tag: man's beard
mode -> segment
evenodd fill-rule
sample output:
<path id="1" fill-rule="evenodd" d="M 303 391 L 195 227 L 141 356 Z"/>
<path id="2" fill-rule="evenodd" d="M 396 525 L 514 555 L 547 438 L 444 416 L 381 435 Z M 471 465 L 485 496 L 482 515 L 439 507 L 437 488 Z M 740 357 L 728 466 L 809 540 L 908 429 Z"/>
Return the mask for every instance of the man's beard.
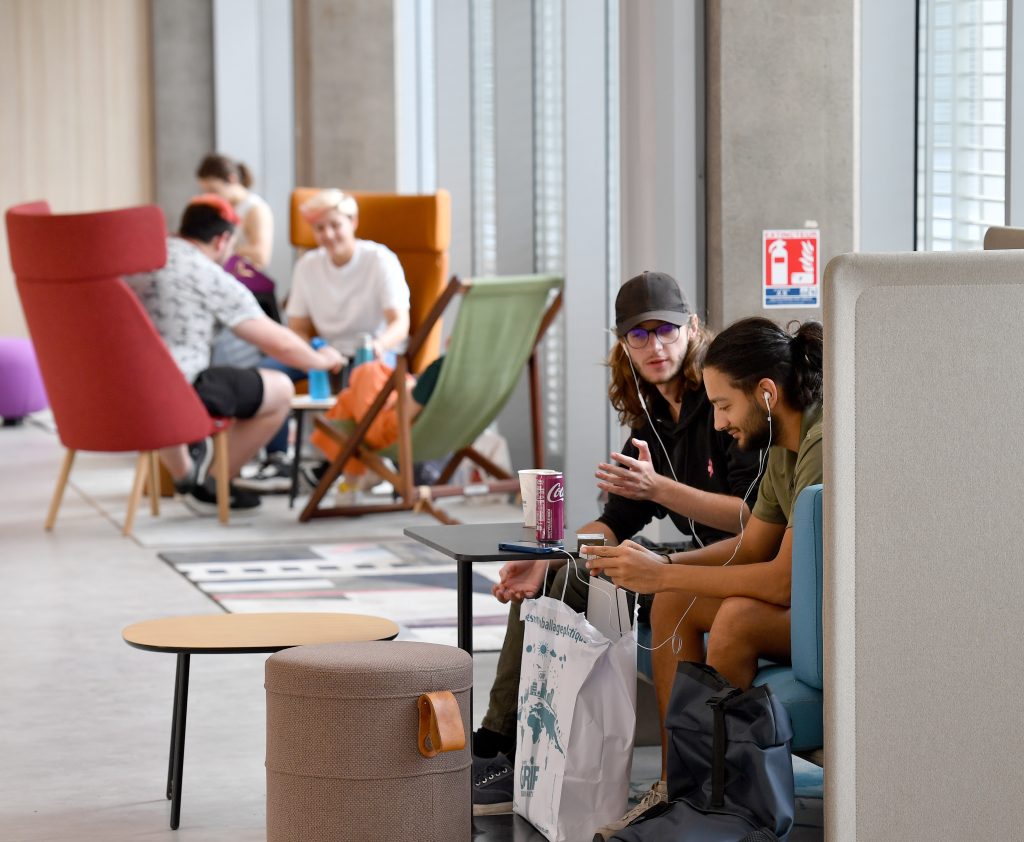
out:
<path id="1" fill-rule="evenodd" d="M 752 404 L 744 426 L 744 442 L 741 449 L 745 451 L 752 451 L 766 449 L 773 443 L 774 433 L 773 425 L 769 424 L 769 416 L 761 411 L 756 404 Z"/>
<path id="2" fill-rule="evenodd" d="M 646 375 L 643 379 L 651 385 L 656 386 L 672 382 L 678 378 L 683 367 L 685 357 L 681 357 L 676 362 L 671 371 L 665 373 L 659 376 L 658 379 L 649 379 Z"/>

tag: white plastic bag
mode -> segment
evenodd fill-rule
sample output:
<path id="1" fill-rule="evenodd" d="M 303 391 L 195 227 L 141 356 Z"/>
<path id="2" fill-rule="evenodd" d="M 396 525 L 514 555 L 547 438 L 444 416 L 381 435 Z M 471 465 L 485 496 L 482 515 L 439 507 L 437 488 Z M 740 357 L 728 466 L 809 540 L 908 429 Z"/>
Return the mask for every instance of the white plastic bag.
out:
<path id="1" fill-rule="evenodd" d="M 631 632 L 612 641 L 587 621 L 586 617 L 554 598 L 544 597 L 524 601 L 520 614 L 526 625 L 519 696 L 514 811 L 530 821 L 550 842 L 592 841 L 594 831 L 626 812 L 635 729 L 636 681 L 636 644 Z"/>

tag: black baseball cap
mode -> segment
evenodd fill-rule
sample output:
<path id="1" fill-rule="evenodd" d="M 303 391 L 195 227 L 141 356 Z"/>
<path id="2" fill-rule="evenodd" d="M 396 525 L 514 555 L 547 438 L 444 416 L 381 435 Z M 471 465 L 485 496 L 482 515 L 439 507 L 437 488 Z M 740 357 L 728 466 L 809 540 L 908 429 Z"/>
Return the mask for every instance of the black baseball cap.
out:
<path id="1" fill-rule="evenodd" d="M 623 335 L 643 321 L 656 320 L 681 326 L 686 323 L 691 311 L 683 293 L 674 278 L 662 272 L 645 271 L 623 284 L 617 295 L 615 304 L 616 330 L 619 335 Z"/>

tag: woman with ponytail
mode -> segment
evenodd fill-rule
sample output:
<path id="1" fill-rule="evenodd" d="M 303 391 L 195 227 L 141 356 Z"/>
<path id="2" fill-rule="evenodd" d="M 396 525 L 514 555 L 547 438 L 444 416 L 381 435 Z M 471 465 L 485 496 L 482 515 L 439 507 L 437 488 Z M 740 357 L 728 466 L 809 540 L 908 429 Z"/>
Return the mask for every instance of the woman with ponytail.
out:
<path id="1" fill-rule="evenodd" d="M 257 270 L 264 270 L 270 262 L 273 242 L 273 217 L 269 206 L 265 200 L 250 189 L 253 183 L 252 173 L 244 163 L 220 154 L 211 154 L 204 158 L 197 169 L 196 176 L 203 193 L 216 193 L 230 202 L 241 222 L 233 253 L 248 260 Z"/>
<path id="2" fill-rule="evenodd" d="M 749 687 L 755 675 L 759 656 L 785 662 L 790 658 L 791 520 L 796 499 L 805 487 L 822 482 L 822 325 L 809 321 L 788 332 L 766 318 L 748 318 L 731 325 L 715 338 L 704 357 L 703 378 L 708 398 L 714 409 L 715 428 L 729 434 L 747 452 L 768 447 L 767 462 L 753 511 L 742 534 L 696 551 L 660 556 L 629 540 L 617 547 L 593 547 L 589 550 L 599 557 L 588 563 L 592 575 L 607 574 L 617 585 L 642 593 L 657 593 L 651 614 L 655 646 L 675 636 L 678 645 L 658 647 L 653 653 L 654 679 L 663 723 L 679 659 L 708 663 L 738 688 Z"/>

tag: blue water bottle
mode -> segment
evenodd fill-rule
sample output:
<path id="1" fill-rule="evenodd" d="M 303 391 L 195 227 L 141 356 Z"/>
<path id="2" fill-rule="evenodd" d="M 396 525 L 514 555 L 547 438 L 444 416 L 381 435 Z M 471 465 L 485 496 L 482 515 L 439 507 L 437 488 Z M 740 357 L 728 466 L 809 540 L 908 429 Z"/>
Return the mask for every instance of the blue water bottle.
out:
<path id="1" fill-rule="evenodd" d="M 324 370 L 313 369 L 308 372 L 308 389 L 310 398 L 314 400 L 324 400 L 330 398 L 331 394 L 328 372 Z M 324 348 L 327 344 L 321 337 L 315 337 L 311 340 L 311 344 L 314 349 Z"/>
<path id="2" fill-rule="evenodd" d="M 372 361 L 375 357 L 373 346 L 373 337 L 369 334 L 362 334 L 361 343 L 356 353 L 352 366 L 354 368 L 366 362 Z"/>

